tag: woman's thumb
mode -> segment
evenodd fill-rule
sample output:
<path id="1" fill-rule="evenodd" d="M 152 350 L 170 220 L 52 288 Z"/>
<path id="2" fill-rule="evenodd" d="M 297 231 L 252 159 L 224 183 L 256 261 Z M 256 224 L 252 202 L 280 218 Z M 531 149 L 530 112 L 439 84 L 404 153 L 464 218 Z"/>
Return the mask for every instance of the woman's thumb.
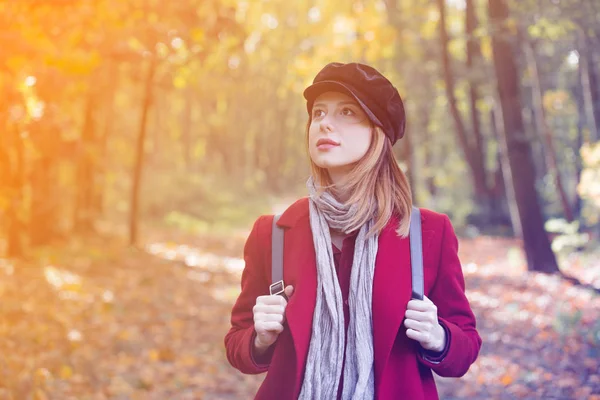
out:
<path id="1" fill-rule="evenodd" d="M 287 298 L 289 299 L 292 295 L 294 291 L 294 287 L 290 285 L 289 284 L 286 288 L 285 286 L 284 292 Z"/>

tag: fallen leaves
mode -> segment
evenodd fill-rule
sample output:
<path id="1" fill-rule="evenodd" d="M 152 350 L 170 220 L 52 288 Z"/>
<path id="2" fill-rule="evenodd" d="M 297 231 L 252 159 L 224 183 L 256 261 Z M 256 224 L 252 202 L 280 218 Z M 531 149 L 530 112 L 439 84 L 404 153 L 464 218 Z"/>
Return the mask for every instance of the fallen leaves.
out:
<path id="1" fill-rule="evenodd" d="M 505 386 L 509 386 L 514 380 L 513 377 L 507 374 L 506 374 L 501 378 L 500 382 Z"/>
<path id="2" fill-rule="evenodd" d="M 223 341 L 232 304 L 239 292 L 239 266 L 234 258 L 211 256 L 189 246 L 170 243 L 151 247 L 153 255 L 118 247 L 99 252 L 100 246 L 62 251 L 56 250 L 51 269 L 31 264 L 10 264 L 0 261 L 0 293 L 2 297 L 0 322 L 0 400 L 72 398 L 83 399 L 244 399 L 253 397 L 264 376 L 243 375 L 229 366 L 224 353 Z M 600 348 L 600 298 L 555 277 L 529 273 L 524 269 L 517 242 L 501 239 L 479 238 L 460 241 L 467 289 L 484 343 L 479 359 L 462 379 L 437 378 L 440 398 L 515 398 L 600 399 L 600 374 L 599 370 Z M 230 254 L 241 255 L 241 244 Z"/>

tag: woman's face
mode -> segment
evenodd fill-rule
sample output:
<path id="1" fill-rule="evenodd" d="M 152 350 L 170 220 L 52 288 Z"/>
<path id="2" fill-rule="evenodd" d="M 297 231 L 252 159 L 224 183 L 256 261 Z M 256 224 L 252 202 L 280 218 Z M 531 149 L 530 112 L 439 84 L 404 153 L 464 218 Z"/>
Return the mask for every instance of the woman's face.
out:
<path id="1" fill-rule="evenodd" d="M 340 92 L 325 92 L 315 99 L 312 110 L 308 141 L 310 157 L 317 166 L 327 169 L 332 179 L 346 173 L 366 154 L 371 142 L 372 131 L 371 124 L 368 117 L 353 98 Z"/>

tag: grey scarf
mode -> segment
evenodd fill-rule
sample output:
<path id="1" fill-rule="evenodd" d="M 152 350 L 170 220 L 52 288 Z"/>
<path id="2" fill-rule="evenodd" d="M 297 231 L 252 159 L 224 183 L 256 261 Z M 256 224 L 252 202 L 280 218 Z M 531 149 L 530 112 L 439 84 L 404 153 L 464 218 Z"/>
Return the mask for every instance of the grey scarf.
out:
<path id="1" fill-rule="evenodd" d="M 335 399 L 340 379 L 343 373 L 343 399 L 374 399 L 374 360 L 372 322 L 372 294 L 375 259 L 378 248 L 378 235 L 366 236 L 373 224 L 373 218 L 360 228 L 356 241 L 350 281 L 349 300 L 350 319 L 348 327 L 345 364 L 342 372 L 342 365 L 344 354 L 345 329 L 342 294 L 336 274 L 329 227 L 347 233 L 348 222 L 356 211 L 356 207 L 349 207 L 339 202 L 327 191 L 318 197 L 313 179 L 309 178 L 307 185 L 309 192 L 310 221 L 316 255 L 317 275 L 317 289 L 316 304 L 313 316 L 312 332 L 304 377 L 299 399 L 308 400 Z"/>

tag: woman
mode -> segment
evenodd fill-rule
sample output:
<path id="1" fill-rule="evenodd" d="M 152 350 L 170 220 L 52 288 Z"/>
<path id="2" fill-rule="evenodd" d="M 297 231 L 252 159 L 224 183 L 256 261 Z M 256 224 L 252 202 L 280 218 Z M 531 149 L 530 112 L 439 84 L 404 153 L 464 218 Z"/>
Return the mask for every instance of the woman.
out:
<path id="1" fill-rule="evenodd" d="M 246 265 L 242 277 L 242 291 L 232 311 L 232 326 L 225 339 L 228 360 L 236 369 L 249 374 L 268 373 L 257 394 L 256 399 L 438 399 L 432 370 L 441 376 L 458 377 L 464 375 L 477 356 L 481 345 L 474 316 L 464 293 L 464 280 L 457 254 L 458 242 L 448 217 L 425 209 L 421 211 L 425 295 L 423 300 L 411 300 L 411 272 L 408 234 L 412 203 L 409 183 L 393 157 L 392 145 L 404 135 L 405 115 L 402 101 L 395 87 L 375 69 L 358 63 L 332 63 L 324 67 L 304 93 L 309 114 L 307 141 L 312 173 L 307 183 L 309 197 L 298 200 L 283 213 L 276 225 L 285 228 L 284 267 L 285 296 L 270 296 L 272 215 L 258 218 L 246 242 L 244 253 Z"/>

